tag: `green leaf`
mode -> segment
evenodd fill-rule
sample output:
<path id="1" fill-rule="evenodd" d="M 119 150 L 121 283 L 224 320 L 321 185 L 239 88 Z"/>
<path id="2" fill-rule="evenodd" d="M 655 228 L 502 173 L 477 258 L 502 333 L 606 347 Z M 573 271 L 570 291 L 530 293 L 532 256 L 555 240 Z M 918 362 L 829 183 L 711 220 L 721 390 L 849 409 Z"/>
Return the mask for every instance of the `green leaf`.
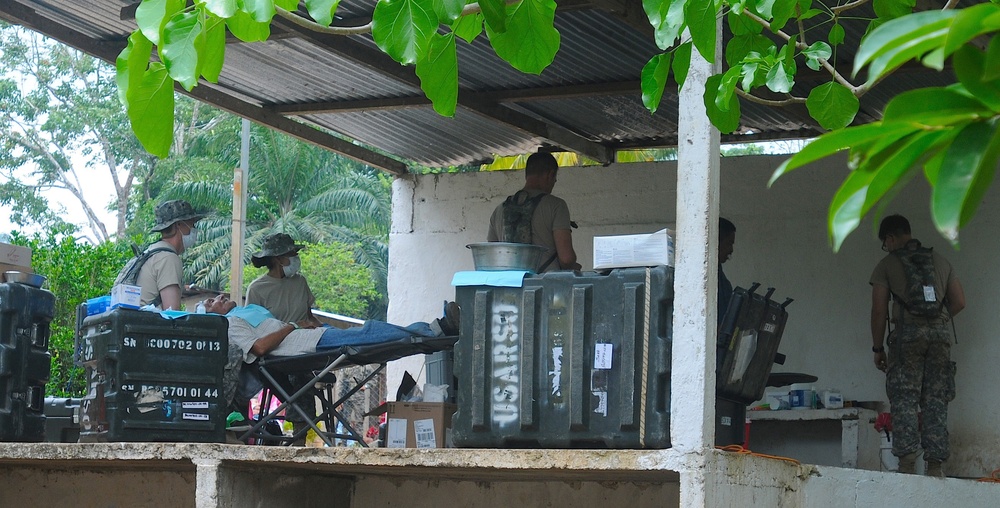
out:
<path id="1" fill-rule="evenodd" d="M 226 26 L 233 35 L 244 42 L 258 42 L 267 40 L 270 35 L 270 23 L 256 22 L 248 13 L 238 10 L 234 15 L 226 20 Z"/>
<path id="2" fill-rule="evenodd" d="M 766 78 L 766 84 L 769 90 L 778 93 L 789 93 L 794 83 L 794 75 L 789 73 L 786 69 L 784 61 L 778 61 L 768 72 Z"/>
<path id="3" fill-rule="evenodd" d="M 507 31 L 506 23 L 508 15 L 506 3 L 504 0 L 482 0 L 477 3 L 479 3 L 486 25 L 496 33 L 502 33 Z"/>
<path id="4" fill-rule="evenodd" d="M 817 71 L 821 68 L 821 60 L 828 60 L 832 54 L 832 50 L 830 46 L 823 42 L 819 41 L 814 43 L 801 52 L 806 58 L 807 66 L 811 69 Z"/>
<path id="5" fill-rule="evenodd" d="M 903 122 L 910 122 L 933 126 L 945 126 L 960 122 L 966 122 L 981 117 L 989 117 L 993 114 L 977 99 L 951 88 L 925 88 L 904 92 L 896 96 L 887 104 L 883 114 L 884 121 Z"/>
<path id="6" fill-rule="evenodd" d="M 685 25 L 684 10 L 688 0 L 643 0 L 643 6 L 651 25 L 654 29 L 654 41 L 660 49 L 665 51 L 672 46 L 680 35 Z"/>
<path id="7" fill-rule="evenodd" d="M 953 21 L 944 46 L 945 55 L 950 55 L 973 39 L 985 33 L 1000 30 L 1000 6 L 992 3 L 983 3 L 958 10 Z"/>
<path id="8" fill-rule="evenodd" d="M 730 99 L 726 105 L 727 109 L 723 110 L 716 105 L 717 97 L 720 93 L 723 77 L 722 75 L 713 75 L 706 80 L 704 96 L 703 100 L 706 108 L 706 112 L 713 125 L 726 135 L 738 129 L 741 115 L 739 102 L 737 96 L 730 96 Z"/>
<path id="9" fill-rule="evenodd" d="M 641 78 L 642 100 L 644 105 L 651 113 L 655 113 L 660 103 L 669 74 L 671 59 L 670 53 L 662 53 L 653 56 L 644 66 L 641 73 Z"/>
<path id="10" fill-rule="evenodd" d="M 128 87 L 128 115 L 134 133 L 147 151 L 161 158 L 168 157 L 172 140 L 174 113 L 174 101 L 173 82 L 162 63 L 152 62 L 139 84 Z"/>
<path id="11" fill-rule="evenodd" d="M 991 81 L 1000 79 L 1000 37 L 992 37 L 988 45 L 984 63 L 982 81 Z"/>
<path id="12" fill-rule="evenodd" d="M 726 61 L 730 66 L 734 66 L 746 58 L 752 51 L 761 54 L 766 54 L 773 48 L 775 48 L 774 42 L 762 35 L 756 34 L 751 35 L 742 35 L 733 37 L 726 46 L 725 55 Z"/>
<path id="13" fill-rule="evenodd" d="M 175 14 L 185 8 L 185 0 L 143 0 L 136 9 L 136 22 L 143 35 L 155 45 L 159 45 L 160 33 L 160 28 Z"/>
<path id="14" fill-rule="evenodd" d="M 845 29 L 839 23 L 835 23 L 831 28 L 828 36 L 828 40 L 831 46 L 837 46 L 843 43 L 845 36 Z"/>
<path id="15" fill-rule="evenodd" d="M 217 17 L 210 17 L 205 31 L 205 39 L 204 48 L 200 56 L 201 68 L 201 75 L 205 77 L 208 82 L 217 83 L 223 67 L 225 54 L 226 38 L 225 21 Z"/>
<path id="16" fill-rule="evenodd" d="M 880 77 L 883 73 L 893 69 L 888 63 L 895 62 L 896 66 L 910 59 L 917 58 L 934 47 L 943 43 L 952 19 L 955 15 L 954 10 L 936 10 L 916 13 L 892 20 L 880 25 L 863 39 L 855 56 L 854 71 L 855 76 L 863 66 L 872 62 L 867 81 L 872 82 Z"/>
<path id="17" fill-rule="evenodd" d="M 237 0 L 196 0 L 198 4 L 204 5 L 207 11 L 221 18 L 228 18 L 235 14 L 237 7 Z"/>
<path id="18" fill-rule="evenodd" d="M 690 66 L 692 43 L 689 41 L 682 44 L 673 50 L 673 58 L 672 69 L 674 78 L 678 85 L 678 91 L 682 88 L 687 76 Z"/>
<path id="19" fill-rule="evenodd" d="M 836 193 L 834 199 L 838 202 L 838 206 L 831 205 L 828 214 L 828 228 L 829 238 L 834 251 L 838 252 L 844 239 L 859 225 L 861 215 L 860 211 L 866 198 L 866 189 L 860 184 L 849 185 L 847 180 L 844 184 Z"/>
<path id="20" fill-rule="evenodd" d="M 736 84 L 741 76 L 741 68 L 731 68 L 722 75 L 718 92 L 715 98 L 715 106 L 722 112 L 728 111 L 734 98 Z"/>
<path id="21" fill-rule="evenodd" d="M 299 0 L 274 0 L 275 7 L 279 7 L 288 11 L 294 11 L 298 9 Z M 306 0 L 307 6 L 307 10 L 308 8 L 309 0 Z"/>
<path id="22" fill-rule="evenodd" d="M 963 128 L 946 151 L 942 166 L 936 180 L 932 182 L 931 211 L 934 222 L 940 232 L 953 242 L 957 242 L 958 230 L 971 217 L 992 180 L 1000 157 L 1000 134 L 995 120 L 989 122 L 974 122 Z"/>
<path id="23" fill-rule="evenodd" d="M 465 0 L 434 0 L 434 9 L 441 23 L 449 24 L 455 20 L 460 16 L 465 5 Z"/>
<path id="24" fill-rule="evenodd" d="M 756 8 L 761 17 L 767 20 L 773 18 L 772 10 L 776 1 L 777 0 L 760 0 L 757 4 Z"/>
<path id="25" fill-rule="evenodd" d="M 866 201 L 862 210 L 862 215 L 867 214 L 878 202 L 892 193 L 894 189 L 908 182 L 909 177 L 920 161 L 926 158 L 929 153 L 934 153 L 951 142 L 957 132 L 953 130 L 935 130 L 933 131 L 917 131 L 913 135 L 903 138 L 902 142 L 895 144 L 889 149 L 884 150 L 885 155 L 880 158 L 877 173 L 871 181 L 868 188 Z"/>
<path id="26" fill-rule="evenodd" d="M 199 53 L 204 50 L 205 38 L 199 13 L 190 11 L 177 14 L 164 26 L 162 43 L 159 48 L 159 53 L 166 68 L 171 77 L 189 91 L 195 86 L 200 75 L 199 60 Z"/>
<path id="27" fill-rule="evenodd" d="M 735 36 L 759 34 L 763 31 L 763 26 L 747 17 L 737 14 L 734 10 L 730 10 L 727 15 L 727 21 L 734 37 Z"/>
<path id="28" fill-rule="evenodd" d="M 768 182 L 769 187 L 780 177 L 795 169 L 830 156 L 847 149 L 858 146 L 876 139 L 896 139 L 915 130 L 914 126 L 899 122 L 890 123 L 874 122 L 869 124 L 832 131 L 822 135 L 806 145 L 796 154 L 784 162 L 777 168 Z"/>
<path id="29" fill-rule="evenodd" d="M 852 122 L 859 108 L 859 100 L 851 91 L 841 84 L 834 82 L 830 82 L 813 88 L 806 101 L 806 106 L 811 116 L 824 128 L 830 130 L 844 128 Z"/>
<path id="30" fill-rule="evenodd" d="M 915 4 L 915 0 L 873 0 L 873 8 L 876 14 L 879 18 L 883 18 L 887 20 L 901 17 L 912 13 Z"/>
<path id="31" fill-rule="evenodd" d="M 715 0 L 696 0 L 687 2 L 684 13 L 694 46 L 708 63 L 714 63 L 715 59 L 717 28 L 716 17 L 719 10 Z"/>
<path id="32" fill-rule="evenodd" d="M 429 50 L 425 58 L 418 60 L 416 64 L 416 73 L 420 80 L 422 89 L 427 97 L 431 100 L 435 111 L 441 116 L 453 117 L 456 111 L 458 91 L 458 70 L 455 35 L 451 33 L 446 35 L 435 34 L 431 41 Z"/>
<path id="33" fill-rule="evenodd" d="M 553 0 L 523 0 L 512 7 L 512 12 L 508 20 L 508 32 L 497 33 L 487 24 L 486 30 L 492 46 L 497 54 L 516 69 L 524 73 L 539 74 L 553 61 L 560 44 L 560 35 L 554 26 L 554 20 L 556 5 Z M 531 34 L 530 38 L 524 35 Z"/>
<path id="34" fill-rule="evenodd" d="M 123 105 L 128 106 L 127 91 L 142 80 L 150 61 L 153 44 L 145 37 L 141 31 L 137 30 L 128 37 L 128 44 L 119 55 L 116 60 L 116 77 L 119 99 Z"/>
<path id="35" fill-rule="evenodd" d="M 240 10 L 249 14 L 254 21 L 270 23 L 271 20 L 276 13 L 273 0 L 241 0 Z"/>
<path id="36" fill-rule="evenodd" d="M 483 31 L 483 16 L 478 13 L 473 15 L 460 16 L 452 25 L 452 31 L 459 37 L 471 44 Z"/>
<path id="37" fill-rule="evenodd" d="M 970 44 L 959 49 L 953 56 L 952 61 L 955 74 L 961 84 L 978 100 L 990 108 L 993 112 L 1000 111 L 1000 80 L 983 81 L 983 77 L 986 73 L 986 54 Z"/>
<path id="38" fill-rule="evenodd" d="M 773 18 L 770 24 L 772 32 L 776 32 L 784 28 L 790 18 L 794 17 L 797 1 L 799 0 L 776 0 L 772 7 Z"/>
<path id="39" fill-rule="evenodd" d="M 382 0 L 377 3 L 373 14 L 372 25 L 372 36 L 379 48 L 399 63 L 405 65 L 412 64 L 425 55 L 431 39 L 437 30 L 438 21 L 433 9 L 433 0 Z"/>
<path id="40" fill-rule="evenodd" d="M 340 0 L 306 0 L 306 7 L 309 14 L 317 23 L 324 26 L 328 26 L 332 23 L 335 12 L 339 5 Z M 290 9 L 285 9 L 291 11 L 295 8 Z"/>

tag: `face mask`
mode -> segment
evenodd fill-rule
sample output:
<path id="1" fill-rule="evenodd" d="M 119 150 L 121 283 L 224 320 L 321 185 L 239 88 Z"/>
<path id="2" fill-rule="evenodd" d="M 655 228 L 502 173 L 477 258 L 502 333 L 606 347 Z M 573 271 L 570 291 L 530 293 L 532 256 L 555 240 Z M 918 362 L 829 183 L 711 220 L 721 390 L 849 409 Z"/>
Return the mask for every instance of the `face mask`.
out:
<path id="1" fill-rule="evenodd" d="M 198 230 L 192 226 L 188 234 L 182 235 L 182 242 L 185 249 L 189 249 L 195 245 L 197 241 Z"/>
<path id="2" fill-rule="evenodd" d="M 282 267 L 285 277 L 290 277 L 296 274 L 299 270 L 301 266 L 301 261 L 298 256 L 294 256 L 289 258 L 290 264 Z"/>

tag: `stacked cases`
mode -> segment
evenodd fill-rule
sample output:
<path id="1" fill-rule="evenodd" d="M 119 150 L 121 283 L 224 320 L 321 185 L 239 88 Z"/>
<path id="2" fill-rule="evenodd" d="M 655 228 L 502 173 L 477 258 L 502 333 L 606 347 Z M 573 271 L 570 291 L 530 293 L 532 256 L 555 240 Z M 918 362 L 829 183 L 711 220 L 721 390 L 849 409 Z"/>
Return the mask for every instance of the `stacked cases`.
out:
<path id="1" fill-rule="evenodd" d="M 140 441 L 224 442 L 227 404 L 223 388 L 223 374 L 228 354 L 228 321 L 222 316 L 192 314 L 170 319 L 155 313 L 120 308 L 84 318 L 80 332 L 80 360 L 86 369 L 88 392 L 81 402 L 80 442 Z"/>
<path id="2" fill-rule="evenodd" d="M 43 441 L 45 433 L 45 418 L 43 414 L 45 389 L 50 373 L 50 355 L 47 348 L 50 332 L 50 323 L 54 315 L 55 297 L 48 291 L 18 283 L 0 283 L 0 441 Z"/>

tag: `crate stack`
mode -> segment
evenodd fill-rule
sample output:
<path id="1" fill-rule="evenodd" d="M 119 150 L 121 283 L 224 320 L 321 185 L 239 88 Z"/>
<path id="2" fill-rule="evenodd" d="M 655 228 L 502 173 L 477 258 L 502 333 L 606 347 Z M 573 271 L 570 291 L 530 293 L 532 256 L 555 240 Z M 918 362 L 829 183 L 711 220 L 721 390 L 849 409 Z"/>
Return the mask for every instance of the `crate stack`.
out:
<path id="1" fill-rule="evenodd" d="M 228 403 L 224 396 L 223 375 L 228 355 L 228 320 L 218 315 L 186 315 L 170 319 L 158 313 L 119 308 L 84 318 L 79 329 L 79 361 L 86 369 L 87 393 L 81 402 L 80 442 L 156 441 L 195 442 L 224 442 Z"/>
<path id="2" fill-rule="evenodd" d="M 45 387 L 50 375 L 50 356 L 48 349 L 51 322 L 55 309 L 55 297 L 51 292 L 20 283 L 2 283 L 0 287 L 0 441 L 39 442 L 45 438 L 45 422 L 44 409 Z"/>

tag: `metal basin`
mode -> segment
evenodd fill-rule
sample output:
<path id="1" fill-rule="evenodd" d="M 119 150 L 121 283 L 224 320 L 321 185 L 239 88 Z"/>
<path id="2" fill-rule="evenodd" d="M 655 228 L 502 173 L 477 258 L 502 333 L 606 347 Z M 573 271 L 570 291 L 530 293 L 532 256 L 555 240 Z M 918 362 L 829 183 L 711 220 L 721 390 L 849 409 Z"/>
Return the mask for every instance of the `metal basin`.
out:
<path id="1" fill-rule="evenodd" d="M 536 270 L 542 262 L 546 249 L 540 246 L 529 244 L 498 242 L 471 243 L 466 247 L 472 250 L 474 264 L 476 270 L 485 271 L 518 270 Z"/>
<path id="2" fill-rule="evenodd" d="M 6 271 L 4 274 L 4 280 L 9 283 L 18 283 L 28 285 L 37 288 L 41 288 L 47 278 L 41 275 L 17 271 Z"/>

